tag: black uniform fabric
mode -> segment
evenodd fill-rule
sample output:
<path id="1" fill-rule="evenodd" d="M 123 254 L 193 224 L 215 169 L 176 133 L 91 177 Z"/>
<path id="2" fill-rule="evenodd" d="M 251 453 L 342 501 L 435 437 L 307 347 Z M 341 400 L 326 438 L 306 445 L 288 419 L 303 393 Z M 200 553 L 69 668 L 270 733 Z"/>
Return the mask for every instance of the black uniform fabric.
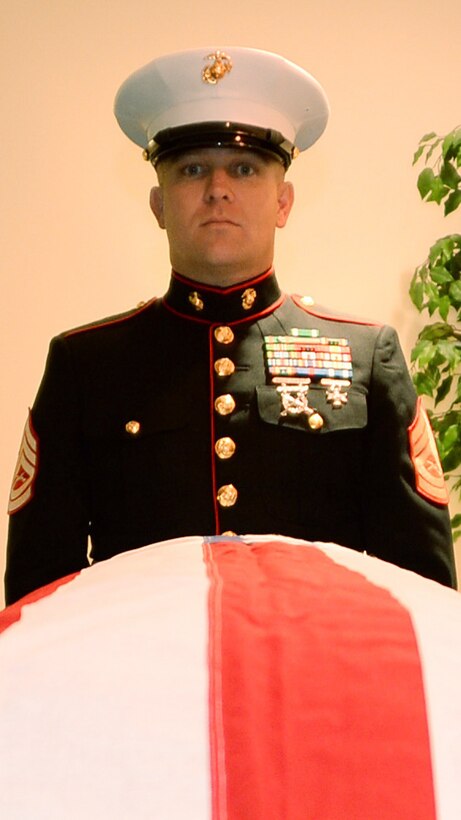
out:
<path id="1" fill-rule="evenodd" d="M 311 540 L 329 541 L 366 552 L 449 585 L 456 585 L 448 510 L 417 493 L 407 431 L 415 416 L 416 398 L 394 329 L 345 319 L 321 317 L 280 292 L 273 272 L 233 288 L 213 290 L 174 275 L 167 295 L 128 314 L 59 336 L 52 341 L 45 373 L 31 415 L 39 441 L 38 471 L 31 501 L 11 516 L 5 592 L 9 603 L 38 587 L 87 566 L 87 536 L 91 535 L 91 556 L 96 562 L 125 550 L 179 536 L 225 533 L 274 533 Z M 311 385 L 308 402 L 324 417 L 321 430 L 311 430 L 305 416 L 281 416 L 281 399 L 267 372 L 263 350 L 264 336 L 290 333 L 292 328 L 315 328 L 322 336 L 347 338 L 352 350 L 353 377 L 346 404 L 335 410 L 326 400 L 324 387 Z M 222 460 L 215 454 L 215 441 L 229 436 L 236 445 L 235 454 Z M 235 504 L 225 507 L 216 501 L 220 486 L 232 485 L 239 493 Z M 225 356 L 237 366 L 231 375 L 218 376 L 213 365 Z M 218 396 L 231 396 L 236 407 L 224 416 L 214 408 Z M 230 327 L 235 339 L 225 343 L 215 338 L 217 327 Z M 137 420 L 139 433 L 127 433 L 126 423 Z"/>

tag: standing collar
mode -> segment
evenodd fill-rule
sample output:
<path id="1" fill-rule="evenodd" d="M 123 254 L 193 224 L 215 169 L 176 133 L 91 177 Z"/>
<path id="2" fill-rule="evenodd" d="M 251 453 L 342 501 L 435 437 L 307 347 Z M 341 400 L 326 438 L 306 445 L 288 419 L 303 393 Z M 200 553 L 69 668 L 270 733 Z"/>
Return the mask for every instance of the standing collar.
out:
<path id="1" fill-rule="evenodd" d="M 187 318 L 206 323 L 227 323 L 254 319 L 275 309 L 283 299 L 273 268 L 253 278 L 228 287 L 220 288 L 199 283 L 173 271 L 169 288 L 163 299 L 163 304 L 173 312 Z"/>

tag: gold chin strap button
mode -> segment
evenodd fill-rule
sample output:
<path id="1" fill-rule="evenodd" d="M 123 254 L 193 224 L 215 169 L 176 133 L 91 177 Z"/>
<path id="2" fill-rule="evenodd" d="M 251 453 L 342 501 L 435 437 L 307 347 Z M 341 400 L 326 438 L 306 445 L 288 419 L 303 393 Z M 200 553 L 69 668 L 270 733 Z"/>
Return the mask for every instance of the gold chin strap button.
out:
<path id="1" fill-rule="evenodd" d="M 222 437 L 216 441 L 215 446 L 215 451 L 217 455 L 220 459 L 226 459 L 231 458 L 234 454 L 236 450 L 236 445 L 234 441 L 229 437 Z"/>
<path id="2" fill-rule="evenodd" d="M 217 493 L 217 500 L 219 504 L 223 507 L 229 507 L 234 506 L 237 500 L 238 496 L 238 492 L 236 488 L 231 484 L 227 484 L 220 487 Z"/>
<path id="3" fill-rule="evenodd" d="M 234 338 L 234 334 L 231 328 L 227 326 L 222 326 L 215 328 L 214 333 L 215 338 L 219 343 L 224 344 L 229 344 L 233 342 Z"/>
<path id="4" fill-rule="evenodd" d="M 235 408 L 235 401 L 230 394 L 224 394 L 217 397 L 214 403 L 215 409 L 219 415 L 227 415 L 233 412 Z"/>
<path id="5" fill-rule="evenodd" d="M 233 361 L 228 358 L 222 358 L 215 361 L 214 366 L 215 371 L 219 377 L 225 377 L 231 375 L 235 372 L 235 365 Z"/>
<path id="6" fill-rule="evenodd" d="M 242 306 L 244 310 L 248 310 L 252 308 L 257 296 L 256 290 L 252 288 L 247 288 L 242 295 Z"/>
<path id="7" fill-rule="evenodd" d="M 221 533 L 222 536 L 235 536 L 238 534 L 233 531 L 229 530 Z"/>
<path id="8" fill-rule="evenodd" d="M 188 298 L 190 303 L 195 309 L 198 312 L 202 311 L 204 307 L 204 303 L 202 298 L 196 290 L 190 293 Z"/>
<path id="9" fill-rule="evenodd" d="M 140 431 L 141 427 L 141 425 L 138 421 L 134 420 L 130 420 L 130 421 L 126 423 L 125 428 L 126 432 L 131 435 L 134 436 L 138 435 Z"/>

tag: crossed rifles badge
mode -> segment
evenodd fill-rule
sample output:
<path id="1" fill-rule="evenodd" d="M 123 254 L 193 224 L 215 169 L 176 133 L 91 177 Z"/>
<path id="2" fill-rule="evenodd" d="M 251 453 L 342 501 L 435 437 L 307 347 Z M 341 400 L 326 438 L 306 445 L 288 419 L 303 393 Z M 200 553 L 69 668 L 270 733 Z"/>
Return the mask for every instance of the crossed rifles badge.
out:
<path id="1" fill-rule="evenodd" d="M 264 336 L 264 349 L 267 367 L 273 383 L 278 385 L 277 390 L 281 399 L 281 417 L 306 415 L 310 429 L 315 431 L 323 428 L 324 420 L 316 409 L 310 406 L 308 398 L 310 383 L 318 383 L 325 387 L 326 400 L 335 411 L 341 409 L 348 401 L 347 389 L 351 383 L 353 373 L 351 350 L 347 339 L 321 337 L 318 330 L 292 328 L 289 336 Z"/>

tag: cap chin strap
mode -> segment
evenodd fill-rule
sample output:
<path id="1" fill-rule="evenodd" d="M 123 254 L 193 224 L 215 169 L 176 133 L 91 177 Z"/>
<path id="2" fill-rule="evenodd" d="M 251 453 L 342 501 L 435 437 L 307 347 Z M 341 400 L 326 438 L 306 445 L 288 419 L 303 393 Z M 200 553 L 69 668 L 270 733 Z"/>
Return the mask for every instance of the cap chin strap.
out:
<path id="1" fill-rule="evenodd" d="M 211 122 L 192 124 L 164 129 L 156 134 L 154 139 L 150 140 L 143 152 L 144 159 L 151 162 L 155 168 L 160 160 L 175 154 L 196 148 L 219 147 L 256 150 L 279 160 L 287 170 L 292 160 L 298 153 L 296 148 L 278 131 L 236 123 L 226 122 Z"/>

